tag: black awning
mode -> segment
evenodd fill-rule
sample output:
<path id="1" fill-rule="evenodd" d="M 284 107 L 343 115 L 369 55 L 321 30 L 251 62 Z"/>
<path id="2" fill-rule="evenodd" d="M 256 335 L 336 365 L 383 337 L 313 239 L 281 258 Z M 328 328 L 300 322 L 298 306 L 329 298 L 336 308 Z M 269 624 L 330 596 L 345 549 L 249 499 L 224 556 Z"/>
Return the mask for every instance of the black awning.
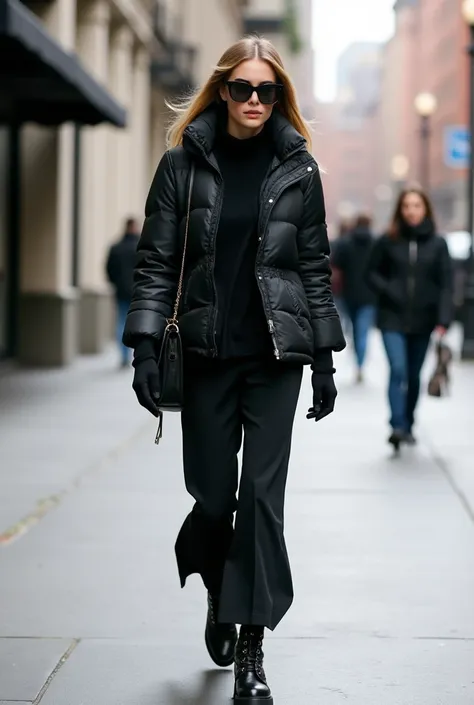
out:
<path id="1" fill-rule="evenodd" d="M 67 52 L 49 35 L 35 15 L 18 0 L 0 0 L 0 123 L 13 123 L 34 122 L 46 125 L 57 125 L 70 121 L 91 125 L 107 122 L 119 127 L 124 127 L 126 123 L 126 111 L 108 92 L 87 73 L 76 56 Z"/>

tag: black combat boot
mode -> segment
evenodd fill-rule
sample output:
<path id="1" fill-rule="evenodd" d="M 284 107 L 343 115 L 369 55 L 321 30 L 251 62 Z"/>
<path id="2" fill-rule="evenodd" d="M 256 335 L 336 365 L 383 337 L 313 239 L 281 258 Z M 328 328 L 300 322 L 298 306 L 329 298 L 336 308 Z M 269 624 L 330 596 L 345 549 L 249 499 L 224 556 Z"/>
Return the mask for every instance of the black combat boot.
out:
<path id="1" fill-rule="evenodd" d="M 208 593 L 208 609 L 205 636 L 205 642 L 210 656 L 216 665 L 223 667 L 229 667 L 234 661 L 235 648 L 238 636 L 235 624 L 222 624 L 217 622 L 219 603 L 218 598 Z"/>
<path id="2" fill-rule="evenodd" d="M 235 653 L 235 680 L 234 705 L 259 705 L 263 703 L 267 705 L 273 705 L 273 700 L 270 689 L 267 683 L 263 663 L 263 652 L 262 648 L 264 631 L 263 627 L 242 625 Z"/>

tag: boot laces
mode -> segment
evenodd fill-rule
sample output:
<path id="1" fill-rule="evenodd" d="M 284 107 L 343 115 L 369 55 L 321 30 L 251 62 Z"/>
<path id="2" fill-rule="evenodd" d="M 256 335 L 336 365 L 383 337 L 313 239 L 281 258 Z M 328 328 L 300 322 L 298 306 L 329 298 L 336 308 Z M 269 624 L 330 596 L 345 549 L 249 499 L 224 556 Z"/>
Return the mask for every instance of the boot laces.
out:
<path id="1" fill-rule="evenodd" d="M 217 617 L 219 606 L 219 601 L 217 597 L 213 596 L 209 593 L 208 596 L 208 603 L 209 617 L 212 625 L 215 626 L 217 621 Z"/>
<path id="2" fill-rule="evenodd" d="M 209 619 L 213 627 L 221 628 L 227 630 L 233 628 L 231 624 L 218 622 L 218 618 L 219 608 L 220 604 L 219 597 L 212 595 L 208 592 L 208 611 Z"/>
<path id="3" fill-rule="evenodd" d="M 250 631 L 241 635 L 239 642 L 239 651 L 238 655 L 239 661 L 239 669 L 241 673 L 250 672 L 254 672 L 263 680 L 265 680 L 265 675 L 263 667 L 263 635 L 252 631 Z"/>

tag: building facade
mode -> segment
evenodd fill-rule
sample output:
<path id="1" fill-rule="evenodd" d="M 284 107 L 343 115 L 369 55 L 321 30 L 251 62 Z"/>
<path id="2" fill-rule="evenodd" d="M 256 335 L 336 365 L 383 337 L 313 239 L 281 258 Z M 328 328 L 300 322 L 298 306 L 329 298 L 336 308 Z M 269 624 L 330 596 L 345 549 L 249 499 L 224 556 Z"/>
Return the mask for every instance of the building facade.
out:
<path id="1" fill-rule="evenodd" d="M 428 163 L 430 193 L 434 202 L 440 229 L 464 229 L 466 220 L 466 171 L 449 165 L 445 157 L 445 130 L 451 126 L 466 126 L 468 110 L 468 62 L 465 51 L 468 44 L 468 30 L 462 18 L 461 3 L 438 0 L 397 0 L 394 7 L 396 26 L 394 35 L 385 48 L 382 86 L 379 109 L 377 178 L 379 182 L 392 190 L 393 196 L 401 183 L 393 169 L 394 157 L 403 156 L 407 167 L 403 183 L 422 181 L 422 165 L 421 121 L 415 110 L 414 104 L 417 93 L 430 92 L 437 98 L 437 108 L 430 120 L 430 133 Z M 379 219 L 387 218 L 392 204 L 382 200 L 377 207 Z"/>
<path id="2" fill-rule="evenodd" d="M 295 22 L 298 35 L 297 39 L 298 51 L 290 57 L 290 71 L 294 79 L 301 109 L 304 116 L 308 121 L 314 121 L 316 117 L 315 110 L 315 93 L 314 89 L 315 73 L 315 53 L 313 43 L 313 0 L 294 0 L 293 10 L 295 14 Z"/>
<path id="3" fill-rule="evenodd" d="M 467 48 L 469 44 L 469 32 L 461 12 L 461 3 L 442 0 L 419 0 L 419 21 L 418 64 L 420 71 L 418 78 L 418 91 L 430 91 L 437 98 L 437 109 L 431 119 L 432 133 L 430 143 L 430 188 L 441 229 L 465 229 L 467 220 L 467 173 L 465 169 L 453 168 L 445 158 L 445 129 L 454 126 L 468 126 L 468 94 L 469 88 Z"/>
<path id="4" fill-rule="evenodd" d="M 21 76 L 26 93 L 14 104 L 10 75 L 0 68 L 0 357 L 14 356 L 19 362 L 34 365 L 66 365 L 81 353 L 100 353 L 112 334 L 113 298 L 105 276 L 105 263 L 109 245 L 120 235 L 126 216 L 141 218 L 151 177 L 165 149 L 165 132 L 170 116 L 165 103 L 206 79 L 224 49 L 243 34 L 246 0 L 24 0 L 7 0 L 8 14 L 0 14 L 0 48 L 11 53 L 13 66 L 17 51 L 28 52 L 36 40 L 35 75 Z M 38 77 L 54 70 L 58 82 L 49 96 L 46 82 L 40 86 Z M 15 35 L 18 16 L 29 35 L 22 38 Z"/>
<path id="5" fill-rule="evenodd" d="M 383 48 L 382 59 L 381 82 L 374 135 L 376 145 L 374 217 L 377 229 L 382 230 L 387 227 L 393 208 L 393 202 L 400 184 L 398 175 L 393 172 L 394 159 L 400 156 L 406 157 L 407 172 L 404 176 L 405 183 L 414 180 L 418 169 L 418 136 L 414 113 L 414 102 L 417 90 L 417 73 L 416 69 L 418 58 L 416 54 L 419 38 L 418 6 L 416 0 L 402 0 L 395 4 L 395 33 Z"/>
<path id="6" fill-rule="evenodd" d="M 395 199 L 402 185 L 422 181 L 422 156 L 421 119 L 415 109 L 415 97 L 422 92 L 433 93 L 438 106 L 430 120 L 430 136 L 428 144 L 429 191 L 434 202 L 439 228 L 445 231 L 466 228 L 467 200 L 466 170 L 450 163 L 446 156 L 446 129 L 456 126 L 466 127 L 468 122 L 468 61 L 466 50 L 469 43 L 468 30 L 462 17 L 461 3 L 444 0 L 397 0 L 394 5 L 395 29 L 393 37 L 381 48 L 363 44 L 352 45 L 341 57 L 338 69 L 338 94 L 334 105 L 321 107 L 318 111 L 323 117 L 331 114 L 332 124 L 321 125 L 321 135 L 327 138 L 322 146 L 328 186 L 328 211 L 333 222 L 335 212 L 340 218 L 362 208 L 372 210 L 377 231 L 386 229 L 392 212 Z"/>
<path id="7" fill-rule="evenodd" d="M 309 121 L 313 121 L 315 116 L 314 76 L 315 61 L 312 37 L 313 4 L 311 0 L 249 0 L 245 13 L 245 33 L 256 33 L 266 37 L 275 45 L 281 56 L 286 69 L 294 82 L 301 110 L 305 118 Z"/>
<path id="8" fill-rule="evenodd" d="M 374 205 L 374 186 L 375 156 L 374 127 L 377 104 L 380 92 L 382 47 L 378 44 L 370 43 L 357 43 L 348 47 L 339 59 L 337 75 L 337 94 L 335 103 L 319 106 L 318 115 L 321 137 L 320 161 L 326 173 L 323 177 L 323 182 L 326 188 L 326 199 L 330 234 L 334 236 L 338 229 L 338 222 L 352 217 L 361 212 L 372 212 Z"/>

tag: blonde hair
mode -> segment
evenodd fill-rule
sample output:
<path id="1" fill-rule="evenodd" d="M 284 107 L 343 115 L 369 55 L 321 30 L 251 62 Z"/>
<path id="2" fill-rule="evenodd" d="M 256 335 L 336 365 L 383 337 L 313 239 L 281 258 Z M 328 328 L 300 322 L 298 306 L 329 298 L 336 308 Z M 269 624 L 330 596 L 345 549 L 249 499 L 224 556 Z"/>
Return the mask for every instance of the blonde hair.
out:
<path id="1" fill-rule="evenodd" d="M 289 75 L 285 70 L 282 60 L 276 49 L 270 41 L 255 35 L 245 37 L 228 48 L 222 56 L 212 74 L 205 84 L 188 98 L 176 104 L 167 105 L 175 114 L 175 118 L 170 127 L 167 134 L 167 141 L 169 148 L 182 144 L 183 134 L 187 126 L 191 123 L 211 104 L 220 100 L 219 90 L 236 67 L 244 61 L 257 58 L 268 62 L 275 72 L 278 82 L 283 85 L 282 96 L 275 107 L 283 114 L 294 128 L 305 138 L 309 150 L 311 150 L 312 141 L 309 126 L 302 116 L 298 105 L 295 87 Z"/>

